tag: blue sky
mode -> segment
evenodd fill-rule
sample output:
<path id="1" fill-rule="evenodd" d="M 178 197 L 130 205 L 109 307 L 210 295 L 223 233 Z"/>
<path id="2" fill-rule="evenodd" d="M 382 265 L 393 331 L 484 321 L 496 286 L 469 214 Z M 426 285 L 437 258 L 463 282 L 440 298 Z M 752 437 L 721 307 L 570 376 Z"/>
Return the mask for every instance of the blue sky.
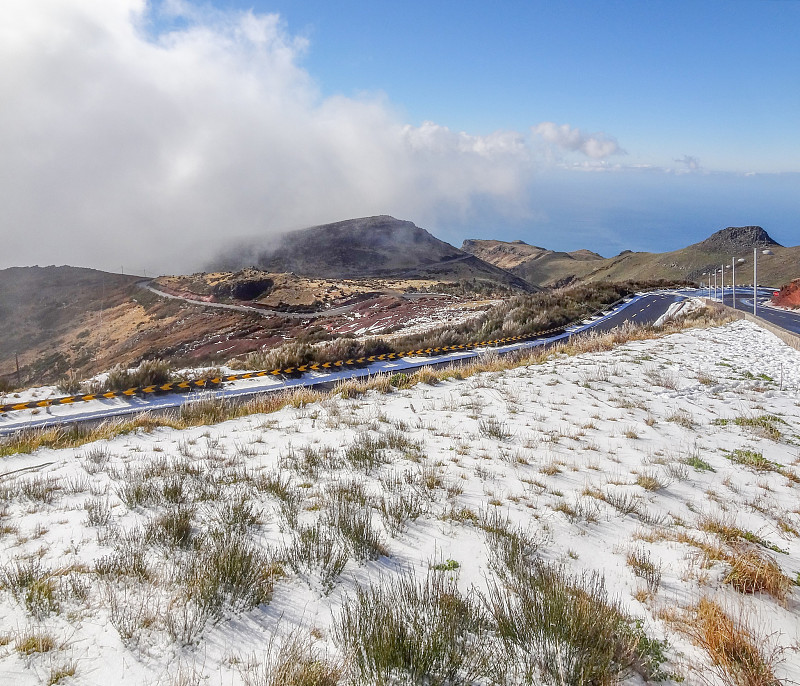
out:
<path id="1" fill-rule="evenodd" d="M 134 261 L 133 269 L 180 271 L 232 236 L 271 235 L 284 229 L 383 212 L 413 221 L 456 245 L 468 237 L 518 239 L 556 249 L 590 248 L 607 255 L 626 249 L 663 251 L 685 246 L 729 225 L 761 224 L 782 244 L 800 244 L 800 3 L 793 0 L 661 0 L 531 2 L 365 2 L 202 0 L 6 0 L 0 10 L 0 85 L 17 96 L 0 114 L 0 179 L 0 221 L 19 227 L 0 265 L 49 261 L 49 255 L 92 266 Z"/>
<path id="2" fill-rule="evenodd" d="M 280 13 L 289 31 L 308 38 L 309 48 L 302 61 L 325 95 L 381 92 L 415 125 L 427 120 L 476 134 L 487 134 L 500 128 L 521 131 L 543 120 L 615 135 L 628 152 L 628 164 L 669 164 L 685 155 L 697 157 L 710 169 L 743 172 L 800 171 L 800 39 L 800 3 L 789 0 L 638 1 L 486 2 L 243 2 L 227 0 L 217 6 Z"/>

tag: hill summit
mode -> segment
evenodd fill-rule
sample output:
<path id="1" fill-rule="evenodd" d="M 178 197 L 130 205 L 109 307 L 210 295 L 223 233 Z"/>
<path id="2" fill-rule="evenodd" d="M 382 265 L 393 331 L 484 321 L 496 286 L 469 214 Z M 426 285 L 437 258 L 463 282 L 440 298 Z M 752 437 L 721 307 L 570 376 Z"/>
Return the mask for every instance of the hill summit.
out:
<path id="1" fill-rule="evenodd" d="M 743 226 L 741 227 L 728 227 L 716 232 L 703 241 L 690 247 L 701 248 L 708 251 L 738 253 L 758 247 L 783 247 L 771 238 L 767 232 L 760 226 Z"/>
<path id="2" fill-rule="evenodd" d="M 292 273 L 306 277 L 331 279 L 396 278 L 436 279 L 444 281 L 475 280 L 499 284 L 514 289 L 527 291 L 536 290 L 521 278 L 438 239 L 413 223 L 384 215 L 347 220 L 293 231 L 271 239 L 254 239 L 236 246 L 220 261 L 211 265 L 214 270 L 236 270 L 252 265 L 265 272 L 278 273 Z"/>

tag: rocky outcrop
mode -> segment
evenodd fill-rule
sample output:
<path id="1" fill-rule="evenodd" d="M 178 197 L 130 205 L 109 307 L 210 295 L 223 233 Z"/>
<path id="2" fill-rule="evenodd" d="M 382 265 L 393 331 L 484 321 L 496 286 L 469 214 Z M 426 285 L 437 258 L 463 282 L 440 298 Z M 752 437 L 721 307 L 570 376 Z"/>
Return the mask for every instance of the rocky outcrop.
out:
<path id="1" fill-rule="evenodd" d="M 783 247 L 771 238 L 767 232 L 760 226 L 744 226 L 740 227 L 728 227 L 713 234 L 705 240 L 690 247 L 695 247 L 711 252 L 722 252 L 732 254 L 738 254 L 757 247 L 764 248 Z"/>

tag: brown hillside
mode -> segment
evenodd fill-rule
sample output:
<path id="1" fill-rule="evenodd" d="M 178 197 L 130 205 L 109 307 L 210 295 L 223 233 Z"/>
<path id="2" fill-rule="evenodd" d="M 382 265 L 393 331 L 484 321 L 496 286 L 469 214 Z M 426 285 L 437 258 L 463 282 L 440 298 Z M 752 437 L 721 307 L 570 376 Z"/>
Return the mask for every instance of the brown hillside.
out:
<path id="1" fill-rule="evenodd" d="M 24 386 L 57 382 L 71 369 L 86 377 L 118 364 L 132 365 L 144 358 L 176 355 L 189 359 L 214 359 L 215 352 L 223 348 L 243 351 L 255 349 L 272 336 L 278 340 L 279 322 L 247 313 L 214 310 L 177 301 L 166 301 L 139 287 L 140 277 L 114 274 L 83 268 L 49 266 L 0 269 L 0 321 L 3 325 L 0 341 L 0 380 L 16 385 L 15 353 L 19 353 L 20 377 Z"/>
<path id="2" fill-rule="evenodd" d="M 572 252 L 558 252 L 516 241 L 510 243 L 493 240 L 473 240 L 463 241 L 462 250 L 469 252 L 486 261 L 508 270 L 529 282 L 541 286 L 548 286 L 585 277 L 597 267 L 597 262 L 605 260 L 601 255 L 585 249 Z"/>
<path id="3" fill-rule="evenodd" d="M 705 240 L 682 249 L 664 253 L 654 253 L 625 251 L 618 256 L 605 259 L 589 251 L 561 253 L 516 243 L 504 243 L 500 241 L 465 241 L 464 250 L 474 251 L 488 261 L 499 262 L 512 250 L 518 262 L 508 270 L 537 285 L 546 286 L 573 280 L 590 282 L 602 280 L 611 281 L 642 280 L 652 279 L 706 281 L 703 273 L 719 269 L 722 264 L 730 265 L 733 258 L 743 258 L 745 262 L 737 267 L 737 284 L 752 283 L 753 261 L 753 249 L 771 249 L 774 254 L 767 256 L 759 255 L 759 283 L 764 284 L 777 284 L 784 283 L 800 276 L 800 247 L 784 247 L 777 243 L 760 227 L 729 227 L 717 232 Z M 585 259 L 578 258 L 581 252 Z"/>

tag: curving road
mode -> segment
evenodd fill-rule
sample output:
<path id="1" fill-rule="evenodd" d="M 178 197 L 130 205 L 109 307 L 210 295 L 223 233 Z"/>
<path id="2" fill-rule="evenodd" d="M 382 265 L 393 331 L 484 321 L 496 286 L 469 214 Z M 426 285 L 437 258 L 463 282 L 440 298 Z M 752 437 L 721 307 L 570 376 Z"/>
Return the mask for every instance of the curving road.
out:
<path id="1" fill-rule="evenodd" d="M 378 373 L 395 373 L 412 371 L 425 365 L 441 365 L 460 361 L 483 354 L 488 349 L 475 349 L 471 351 L 454 352 L 424 357 L 408 357 L 390 361 L 375 362 L 367 367 L 308 373 L 299 378 L 262 377 L 233 382 L 212 392 L 215 397 L 238 398 L 254 394 L 284 390 L 299 386 L 328 386 L 344 379 L 364 377 Z M 97 422 L 103 420 L 146 411 L 163 411 L 191 401 L 198 396 L 176 395 L 150 396 L 143 398 L 97 400 L 77 405 L 52 407 L 45 413 L 34 414 L 28 410 L 0 416 L 0 436 L 27 428 L 51 426 L 89 421 Z M 564 330 L 543 338 L 494 348 L 498 353 L 503 354 L 526 348 L 549 345 L 573 335 L 591 330 L 603 332 L 628 322 L 640 324 L 652 323 L 665 314 L 672 304 L 694 297 L 703 297 L 705 293 L 692 289 L 679 291 L 660 291 L 631 297 L 613 309 Z M 786 313 L 778 311 L 774 313 L 776 322 L 788 318 Z M 800 325 L 800 317 L 789 314 L 790 325 Z M 747 297 L 741 294 L 742 307 L 746 304 Z M 759 307 L 759 316 L 768 309 Z"/>
<path id="2" fill-rule="evenodd" d="M 152 287 L 152 281 L 137 283 L 139 287 L 147 290 L 160 297 L 186 302 L 198 306 L 237 311 L 262 315 L 268 317 L 277 316 L 294 319 L 310 319 L 330 316 L 334 316 L 348 312 L 359 304 L 358 302 L 347 305 L 318 312 L 296 313 L 250 306 L 203 301 L 167 293 Z"/>

